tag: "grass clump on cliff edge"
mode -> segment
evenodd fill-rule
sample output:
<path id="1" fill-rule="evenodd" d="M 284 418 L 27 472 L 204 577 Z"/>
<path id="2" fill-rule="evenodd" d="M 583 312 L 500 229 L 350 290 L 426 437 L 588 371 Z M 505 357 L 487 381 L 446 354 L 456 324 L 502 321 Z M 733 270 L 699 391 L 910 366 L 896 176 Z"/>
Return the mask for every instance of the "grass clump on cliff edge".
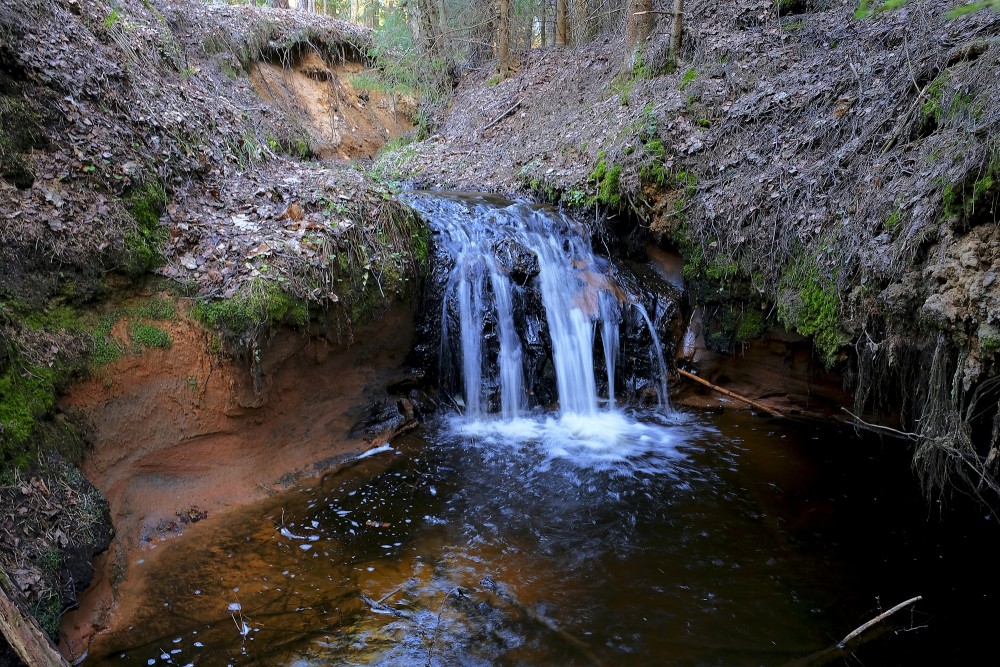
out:
<path id="1" fill-rule="evenodd" d="M 199 300 L 192 311 L 195 318 L 219 333 L 224 344 L 238 349 L 248 347 L 264 337 L 267 331 L 275 325 L 284 323 L 296 326 L 306 326 L 309 321 L 309 311 L 307 303 L 288 294 L 275 282 L 260 278 L 248 284 L 247 290 L 228 299 L 215 301 Z"/>

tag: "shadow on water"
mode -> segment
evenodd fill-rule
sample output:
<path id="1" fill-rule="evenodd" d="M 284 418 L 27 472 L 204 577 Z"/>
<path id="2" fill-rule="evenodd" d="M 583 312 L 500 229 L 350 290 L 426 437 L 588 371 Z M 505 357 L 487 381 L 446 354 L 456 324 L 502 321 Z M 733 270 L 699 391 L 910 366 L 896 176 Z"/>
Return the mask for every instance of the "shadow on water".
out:
<path id="1" fill-rule="evenodd" d="M 151 558 L 141 607 L 128 629 L 97 642 L 87 665 L 590 665 L 781 665 L 828 647 L 880 611 L 916 594 L 925 600 L 884 624 L 887 632 L 844 658 L 848 664 L 905 664 L 972 661 L 988 640 L 989 607 L 998 595 L 988 573 L 997 540 L 996 521 L 967 511 L 944 522 L 920 499 L 901 444 L 862 438 L 826 425 L 780 423 L 737 414 L 642 419 L 584 423 L 536 413 L 515 422 L 440 421 L 308 486 L 190 530 Z"/>

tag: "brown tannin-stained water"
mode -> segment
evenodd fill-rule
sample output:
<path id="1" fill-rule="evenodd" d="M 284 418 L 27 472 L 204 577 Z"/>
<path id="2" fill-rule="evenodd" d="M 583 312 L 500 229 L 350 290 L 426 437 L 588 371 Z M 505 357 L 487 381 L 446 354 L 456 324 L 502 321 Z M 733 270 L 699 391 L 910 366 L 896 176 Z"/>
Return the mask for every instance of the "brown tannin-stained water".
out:
<path id="1" fill-rule="evenodd" d="M 988 604 L 998 596 L 989 580 L 999 535 L 994 519 L 965 507 L 946 523 L 920 499 L 904 444 L 861 439 L 851 431 L 736 415 L 686 415 L 669 410 L 662 339 L 676 310 L 671 300 L 649 290 L 592 249 L 589 234 L 561 210 L 472 193 L 413 193 L 410 202 L 428 218 L 435 233 L 434 305 L 422 304 L 421 311 L 440 320 L 440 345 L 427 356 L 443 392 L 467 417 L 445 417 L 372 452 L 316 484 L 198 526 L 148 557 L 145 588 L 133 593 L 125 629 L 98 638 L 91 648 L 91 665 L 315 666 L 328 665 L 783 665 L 831 647 L 853 629 L 903 600 L 919 595 L 925 599 L 880 625 L 849 662 L 881 665 L 973 662 L 990 633 Z M 618 406 L 653 401 L 657 409 L 638 413 Z"/>
<path id="2" fill-rule="evenodd" d="M 847 664 L 971 664 L 988 637 L 990 602 L 997 597 L 987 568 L 997 533 L 994 519 L 943 523 L 919 496 L 902 444 L 859 438 L 851 431 L 765 420 L 741 414 L 662 417 L 608 413 L 591 422 L 537 412 L 514 422 L 443 421 L 406 436 L 311 485 L 192 529 L 150 558 L 142 606 L 130 628 L 95 643 L 88 665 L 781 665 L 831 646 L 859 624 L 906 598 L 923 594 L 924 600 L 881 625 L 882 635 L 863 644 Z"/>

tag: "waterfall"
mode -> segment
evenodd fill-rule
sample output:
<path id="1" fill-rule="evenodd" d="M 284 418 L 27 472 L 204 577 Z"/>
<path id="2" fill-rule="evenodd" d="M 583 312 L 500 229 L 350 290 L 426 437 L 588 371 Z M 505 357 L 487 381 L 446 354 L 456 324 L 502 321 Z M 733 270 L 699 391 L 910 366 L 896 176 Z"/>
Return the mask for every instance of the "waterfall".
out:
<path id="1" fill-rule="evenodd" d="M 598 380 L 595 368 L 602 368 L 606 379 L 606 404 L 611 411 L 616 407 L 616 377 L 621 369 L 621 330 L 626 313 L 648 329 L 653 344 L 648 352 L 650 375 L 662 408 L 666 406 L 666 366 L 656 329 L 644 307 L 614 280 L 610 262 L 593 254 L 588 229 L 554 208 L 479 195 L 457 193 L 423 192 L 407 195 L 408 203 L 426 217 L 434 231 L 448 272 L 437 287 L 441 300 L 440 378 L 462 392 L 465 416 L 477 421 L 497 412 L 505 422 L 518 419 L 534 406 L 545 402 L 544 380 L 554 372 L 556 396 L 561 414 L 587 417 L 599 414 Z M 538 352 L 537 339 L 544 338 L 544 351 Z M 602 344 L 595 344 L 598 330 Z"/>

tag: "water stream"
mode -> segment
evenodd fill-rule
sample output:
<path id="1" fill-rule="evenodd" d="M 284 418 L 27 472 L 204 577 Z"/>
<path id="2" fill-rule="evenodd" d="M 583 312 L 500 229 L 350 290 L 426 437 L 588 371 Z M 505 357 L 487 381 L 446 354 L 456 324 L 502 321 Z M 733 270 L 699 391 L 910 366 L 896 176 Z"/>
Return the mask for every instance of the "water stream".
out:
<path id="1" fill-rule="evenodd" d="M 441 284 L 439 370 L 443 385 L 451 379 L 462 415 L 445 415 L 307 486 L 199 525 L 130 565 L 144 574 L 142 590 L 127 622 L 95 641 L 87 665 L 780 665 L 822 650 L 889 605 L 918 594 L 926 601 L 884 626 L 893 633 L 865 646 L 857 659 L 878 665 L 971 661 L 988 632 L 988 609 L 998 590 L 979 576 L 997 542 L 990 515 L 944 525 L 931 517 L 908 471 L 906 450 L 900 443 L 866 440 L 832 426 L 770 421 L 739 413 L 690 415 L 667 409 L 662 354 L 653 317 L 620 283 L 573 221 L 549 209 L 482 198 L 422 196 L 414 204 L 435 219 L 447 260 Z M 625 317 L 640 319 L 654 345 L 643 368 L 623 369 Z M 661 400 L 646 409 L 621 405 L 623 379 L 644 373 Z M 538 399 L 545 375 L 556 385 L 556 407 Z M 971 554 L 961 543 L 971 532 L 981 536 Z"/>
<path id="2" fill-rule="evenodd" d="M 532 384 L 525 381 L 538 363 L 525 354 L 535 340 L 543 339 L 544 361 L 552 363 L 560 415 L 596 416 L 601 402 L 611 411 L 616 407 L 615 378 L 619 371 L 635 373 L 640 370 L 619 368 L 621 331 L 630 316 L 645 328 L 650 341 L 647 352 L 651 360 L 644 379 L 654 388 L 659 408 L 667 409 L 666 368 L 656 327 L 637 295 L 631 294 L 616 280 L 614 268 L 607 259 L 594 254 L 588 229 L 556 208 L 483 195 L 433 192 L 409 194 L 407 202 L 426 216 L 437 236 L 446 275 L 442 278 L 440 378 L 456 378 L 462 392 L 456 398 L 469 420 L 479 420 L 496 413 L 507 421 L 524 416 L 528 408 L 538 406 Z M 604 371 L 605 395 L 599 396 L 595 365 Z M 602 344 L 594 346 L 598 330 Z"/>

